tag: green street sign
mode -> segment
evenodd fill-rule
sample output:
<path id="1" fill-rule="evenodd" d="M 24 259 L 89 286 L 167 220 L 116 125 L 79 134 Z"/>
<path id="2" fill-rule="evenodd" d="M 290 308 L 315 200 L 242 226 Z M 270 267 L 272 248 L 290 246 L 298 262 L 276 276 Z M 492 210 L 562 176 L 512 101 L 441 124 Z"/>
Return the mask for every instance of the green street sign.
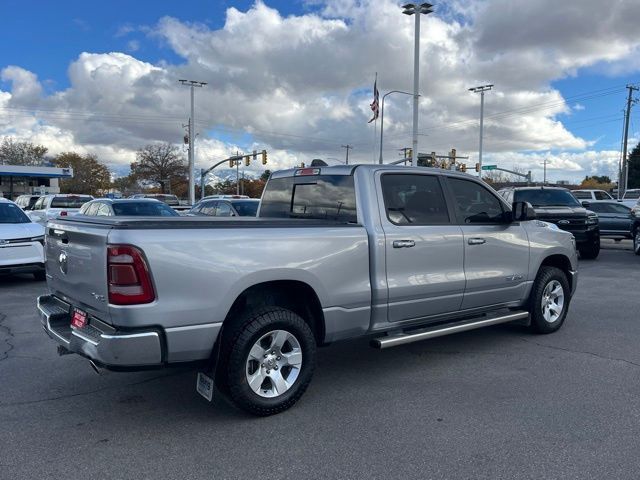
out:
<path id="1" fill-rule="evenodd" d="M 483 167 L 482 165 L 482 170 L 493 170 L 497 169 L 497 165 L 484 165 Z"/>

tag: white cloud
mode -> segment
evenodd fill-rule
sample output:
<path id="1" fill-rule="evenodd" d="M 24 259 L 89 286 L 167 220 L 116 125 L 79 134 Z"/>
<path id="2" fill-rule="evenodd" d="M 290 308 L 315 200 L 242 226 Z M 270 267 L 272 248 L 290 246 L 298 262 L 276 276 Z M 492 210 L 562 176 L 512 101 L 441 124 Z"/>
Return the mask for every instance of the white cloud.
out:
<path id="1" fill-rule="evenodd" d="M 353 161 L 370 162 L 374 157 L 373 125 L 366 123 L 370 115 L 371 87 L 376 70 L 381 92 L 412 89 L 413 22 L 390 0 L 332 0 L 319 3 L 318 13 L 284 16 L 259 1 L 245 12 L 229 7 L 223 27 L 214 31 L 207 26 L 166 17 L 150 30 L 124 24 L 115 35 L 123 37 L 134 31 L 149 31 L 185 60 L 177 64 L 151 64 L 124 53 L 81 53 L 69 67 L 70 87 L 46 96 L 36 75 L 18 66 L 6 66 L 0 75 L 11 87 L 0 95 L 0 134 L 11 134 L 45 143 L 53 151 L 73 149 L 96 153 L 112 165 L 128 165 L 138 147 L 153 141 L 180 142 L 188 115 L 188 90 L 176 82 L 180 77 L 208 82 L 207 86 L 196 91 L 196 122 L 200 133 L 197 154 L 201 164 L 242 149 L 269 149 L 270 167 L 285 167 L 316 157 L 343 157 L 342 144 L 351 143 Z M 437 13 L 423 18 L 421 66 L 420 141 L 422 151 L 446 151 L 455 146 L 462 155 L 476 156 L 479 98 L 466 89 L 487 82 L 497 85 L 485 98 L 485 153 L 501 161 L 537 163 L 544 151 L 558 152 L 555 164 L 569 177 L 608 171 L 612 152 L 590 152 L 591 140 L 578 137 L 567 130 L 557 115 L 581 109 L 582 104 L 574 100 L 572 108 L 551 85 L 551 81 L 576 74 L 580 68 L 620 68 L 640 46 L 633 27 L 640 21 L 640 2 L 613 1 L 604 8 L 593 0 L 577 0 L 562 2 L 513 0 L 453 1 L 437 9 Z M 388 96 L 385 108 L 385 158 L 395 159 L 397 149 L 410 144 L 411 126 L 410 97 Z M 127 46 L 132 55 L 140 46 L 133 39 Z M 212 132 L 216 138 L 240 138 L 235 142 L 209 138 Z M 636 59 L 630 68 L 640 69 Z"/>

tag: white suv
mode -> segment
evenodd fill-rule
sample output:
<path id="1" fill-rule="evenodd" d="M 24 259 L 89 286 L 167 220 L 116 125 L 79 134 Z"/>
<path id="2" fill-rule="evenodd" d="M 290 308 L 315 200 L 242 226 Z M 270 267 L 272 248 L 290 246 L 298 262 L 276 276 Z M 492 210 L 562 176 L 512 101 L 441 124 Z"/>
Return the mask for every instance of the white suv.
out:
<path id="1" fill-rule="evenodd" d="M 45 280 L 44 257 L 44 236 L 45 230 L 43 226 L 31 221 L 18 205 L 8 199 L 0 198 L 0 273 L 32 273 L 37 280 Z"/>
<path id="2" fill-rule="evenodd" d="M 576 190 L 573 190 L 572 193 L 577 200 L 581 201 L 585 200 L 590 201 L 608 201 L 615 200 L 609 193 L 603 190 L 593 189 L 580 189 Z"/>

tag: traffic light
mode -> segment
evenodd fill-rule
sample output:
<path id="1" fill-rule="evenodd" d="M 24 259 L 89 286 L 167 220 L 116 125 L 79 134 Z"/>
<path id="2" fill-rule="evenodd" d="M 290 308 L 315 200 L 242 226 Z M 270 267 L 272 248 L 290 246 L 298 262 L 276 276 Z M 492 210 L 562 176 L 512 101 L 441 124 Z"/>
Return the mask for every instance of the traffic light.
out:
<path id="1" fill-rule="evenodd" d="M 234 161 L 235 160 L 231 159 L 229 161 L 229 167 L 232 168 L 234 167 Z"/>
<path id="2" fill-rule="evenodd" d="M 406 154 L 405 158 L 412 158 L 413 154 L 412 149 L 408 149 L 406 150 Z"/>
<path id="3" fill-rule="evenodd" d="M 262 164 L 265 165 L 267 164 L 267 154 L 266 150 L 262 150 L 261 154 L 262 158 Z"/>
<path id="4" fill-rule="evenodd" d="M 258 160 L 257 159 L 257 151 L 255 150 L 253 150 L 252 156 L 254 161 Z"/>
<path id="5" fill-rule="evenodd" d="M 246 155 L 248 156 L 245 156 L 245 166 L 250 166 L 250 156 Z"/>
<path id="6" fill-rule="evenodd" d="M 460 171 L 464 173 L 465 172 L 467 171 L 467 167 L 466 164 L 460 164 Z"/>
<path id="7" fill-rule="evenodd" d="M 475 170 L 476 172 L 480 172 L 480 163 L 476 163 L 475 166 Z"/>
<path id="8" fill-rule="evenodd" d="M 305 163 L 303 162 L 302 161 L 300 167 L 303 168 L 305 168 Z"/>

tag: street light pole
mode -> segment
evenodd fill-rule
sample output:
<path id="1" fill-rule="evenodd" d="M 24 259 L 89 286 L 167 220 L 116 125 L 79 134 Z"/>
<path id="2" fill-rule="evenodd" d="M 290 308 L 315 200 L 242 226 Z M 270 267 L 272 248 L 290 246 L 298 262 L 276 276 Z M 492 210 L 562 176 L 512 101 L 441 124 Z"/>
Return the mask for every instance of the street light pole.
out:
<path id="1" fill-rule="evenodd" d="M 189 157 L 188 161 L 189 165 L 189 202 L 191 205 L 195 204 L 195 177 L 194 173 L 195 163 L 195 154 L 194 150 L 195 134 L 195 118 L 194 91 L 195 87 L 203 87 L 207 82 L 203 82 L 181 79 L 179 81 L 182 85 L 186 85 L 190 87 L 190 106 L 191 114 L 189 124 Z"/>
<path id="2" fill-rule="evenodd" d="M 476 93 L 480 93 L 481 97 L 480 120 L 479 146 L 478 162 L 480 167 L 478 173 L 478 175 L 481 179 L 482 175 L 482 164 L 483 142 L 483 122 L 484 100 L 484 92 L 493 89 L 493 84 L 470 88 L 469 91 Z"/>
<path id="3" fill-rule="evenodd" d="M 382 99 L 381 114 L 381 120 L 380 141 L 379 164 L 383 164 L 383 138 L 384 116 L 384 110 L 385 98 L 389 95 L 394 93 L 398 93 L 406 95 L 414 95 L 412 93 L 397 90 L 393 90 L 383 95 Z"/>
<path id="4" fill-rule="evenodd" d="M 413 122 L 412 145 L 412 151 L 411 166 L 417 165 L 418 151 L 418 122 L 419 78 L 419 62 L 420 56 L 419 52 L 420 34 L 420 18 L 421 14 L 428 14 L 433 12 L 433 5 L 428 3 L 414 4 L 409 3 L 403 6 L 403 13 L 407 15 L 415 15 L 414 54 L 414 77 L 413 100 Z"/>

